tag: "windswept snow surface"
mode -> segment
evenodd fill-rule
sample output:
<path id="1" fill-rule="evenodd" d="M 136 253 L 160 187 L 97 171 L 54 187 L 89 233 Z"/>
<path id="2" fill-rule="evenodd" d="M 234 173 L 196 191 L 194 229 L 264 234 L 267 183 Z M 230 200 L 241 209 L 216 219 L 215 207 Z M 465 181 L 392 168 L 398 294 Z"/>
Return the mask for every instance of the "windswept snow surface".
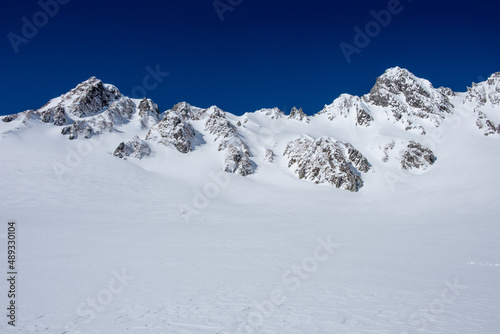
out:
<path id="1" fill-rule="evenodd" d="M 119 159 L 112 154 L 119 143 L 131 140 L 130 129 L 142 139 L 146 136 L 137 113 L 116 131 L 86 139 L 68 140 L 57 127 L 46 126 L 33 119 L 15 130 L 17 121 L 0 124 L 0 235 L 2 272 L 6 275 L 7 221 L 16 220 L 18 227 L 18 290 L 16 327 L 9 326 L 5 314 L 0 322 L 0 333 L 106 333 L 225 334 L 232 333 L 287 334 L 348 333 L 387 334 L 439 333 L 498 334 L 500 326 L 500 227 L 498 219 L 500 181 L 498 177 L 500 137 L 483 135 L 475 126 L 473 114 L 451 115 L 442 126 L 443 134 L 425 142 L 437 156 L 436 164 L 425 170 L 402 170 L 399 161 L 391 156 L 384 164 L 379 146 L 422 137 L 375 121 L 368 127 L 354 127 L 351 118 L 329 121 L 326 114 L 312 117 L 308 123 L 258 112 L 239 117 L 228 114 L 228 120 L 244 124 L 237 129 L 258 167 L 253 175 L 244 176 L 222 172 L 224 153 L 212 136 L 206 134 L 194 151 L 185 154 L 150 141 L 153 156 L 140 159 Z M 283 154 L 288 142 L 301 137 L 328 137 L 349 142 L 366 156 L 372 167 L 363 177 L 365 185 L 356 193 L 297 179 Z M 6 315 L 8 283 L 4 278 L 0 282 L 1 305 Z M 198 135 L 203 131 L 206 119 L 191 122 Z M 263 163 L 268 149 L 275 153 L 273 163 Z"/>

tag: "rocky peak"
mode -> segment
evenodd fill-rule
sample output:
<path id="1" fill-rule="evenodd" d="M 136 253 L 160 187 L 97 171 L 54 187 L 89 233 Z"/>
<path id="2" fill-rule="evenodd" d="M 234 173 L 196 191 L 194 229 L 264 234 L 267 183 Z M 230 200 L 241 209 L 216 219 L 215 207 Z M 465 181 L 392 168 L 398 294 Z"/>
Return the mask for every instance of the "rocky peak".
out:
<path id="1" fill-rule="evenodd" d="M 486 81 L 479 83 L 473 83 L 472 87 L 468 87 L 468 90 L 464 102 L 470 102 L 475 103 L 475 107 L 481 107 L 489 103 L 494 107 L 500 105 L 500 71 L 490 76 Z"/>
<path id="2" fill-rule="evenodd" d="M 430 82 L 424 79 L 418 78 L 406 69 L 397 67 L 389 69 L 381 76 L 377 79 L 375 84 L 368 95 L 363 96 L 365 101 L 374 105 L 387 108 L 388 116 L 393 118 L 393 120 L 411 124 L 411 120 L 420 119 L 429 119 L 435 126 L 439 126 L 448 113 L 450 113 L 453 107 L 448 98 L 445 94 L 439 90 L 434 88 Z"/>
<path id="3" fill-rule="evenodd" d="M 139 104 L 138 108 L 139 114 L 141 121 L 141 126 L 143 129 L 150 128 L 160 121 L 159 109 L 157 105 L 150 99 L 144 98 Z"/>
<path id="4" fill-rule="evenodd" d="M 248 146 L 243 141 L 236 129 L 236 127 L 231 124 L 227 118 L 225 112 L 214 106 L 209 109 L 211 113 L 205 125 L 205 130 L 215 136 L 215 141 L 220 141 L 219 146 L 219 151 L 225 151 L 224 165 L 223 170 L 230 173 L 238 174 L 245 176 L 253 174 L 255 170 L 255 166 L 250 159 L 250 152 Z"/>
<path id="5" fill-rule="evenodd" d="M 298 109 L 295 106 L 291 109 L 290 114 L 288 117 L 289 119 L 293 119 L 302 122 L 309 122 L 309 117 L 303 112 L 302 108 Z"/>
<path id="6" fill-rule="evenodd" d="M 285 113 L 278 108 L 276 107 L 274 108 L 266 108 L 256 111 L 256 113 L 262 113 L 264 114 L 272 119 L 279 119 L 283 117 Z"/>
<path id="7" fill-rule="evenodd" d="M 476 126 L 487 136 L 495 134 L 500 134 L 500 127 L 498 114 L 500 113 L 500 72 L 497 72 L 489 77 L 486 81 L 479 83 L 474 83 L 468 90 L 464 98 L 463 103 L 468 105 L 473 111 L 476 118 Z"/>
<path id="8" fill-rule="evenodd" d="M 195 107 L 186 102 L 180 102 L 173 106 L 171 110 L 175 111 L 180 114 L 180 115 L 186 119 L 188 119 L 199 120 L 203 118 L 205 113 L 208 109 L 204 109 L 196 107 Z"/>
<path id="9" fill-rule="evenodd" d="M 193 143 L 195 136 L 195 131 L 191 125 L 176 111 L 169 111 L 162 120 L 151 128 L 146 137 L 146 140 L 151 140 L 166 146 L 175 148 L 182 153 L 187 153 L 193 151 Z"/>
<path id="10" fill-rule="evenodd" d="M 209 117 L 205 125 L 205 130 L 209 132 L 210 134 L 215 135 L 215 141 L 221 138 L 225 138 L 232 137 L 236 136 L 236 129 L 229 121 L 226 116 L 225 112 L 217 107 L 213 106 L 209 108 L 211 112 Z"/>
<path id="11" fill-rule="evenodd" d="M 356 192 L 364 185 L 361 176 L 361 172 L 367 172 L 371 167 L 366 158 L 350 144 L 342 141 L 337 141 L 331 138 L 325 137 L 314 140 L 309 138 L 302 138 L 289 142 L 283 155 L 289 159 L 288 167 L 293 169 L 300 179 L 306 179 L 318 184 L 321 183 L 329 183 L 338 188 Z"/>
<path id="12" fill-rule="evenodd" d="M 153 112 L 157 114 L 159 114 L 159 110 L 158 106 L 150 99 L 144 98 L 143 99 L 139 104 L 138 108 L 139 112 L 140 115 L 145 113 L 148 112 Z"/>
<path id="13" fill-rule="evenodd" d="M 121 98 L 122 96 L 118 89 L 112 85 L 106 85 L 102 83 L 102 81 L 92 76 L 91 78 L 83 82 L 66 94 L 62 96 L 60 104 L 58 106 L 64 109 L 66 113 L 68 113 L 77 117 L 86 117 L 95 115 L 101 112 L 115 101 Z"/>
<path id="14" fill-rule="evenodd" d="M 318 113 L 318 115 L 325 114 L 331 122 L 338 117 L 347 118 L 351 117 L 355 118 L 355 124 L 359 126 L 363 126 L 367 127 L 374 120 L 369 111 L 365 106 L 363 101 L 359 97 L 348 94 L 343 94 L 336 99 L 335 99 L 331 105 L 325 105 L 324 109 Z"/>

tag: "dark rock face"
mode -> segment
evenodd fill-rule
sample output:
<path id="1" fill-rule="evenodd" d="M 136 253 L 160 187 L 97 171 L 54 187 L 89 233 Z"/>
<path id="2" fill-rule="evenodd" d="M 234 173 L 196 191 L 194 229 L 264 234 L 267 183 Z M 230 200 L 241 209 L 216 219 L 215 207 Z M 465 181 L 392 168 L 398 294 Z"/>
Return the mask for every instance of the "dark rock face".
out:
<path id="1" fill-rule="evenodd" d="M 303 112 L 302 108 L 298 109 L 295 107 L 293 107 L 290 112 L 289 119 L 293 119 L 302 122 L 306 122 L 308 123 L 310 121 L 308 116 Z"/>
<path id="2" fill-rule="evenodd" d="M 246 176 L 254 173 L 255 169 L 254 165 L 250 159 L 250 152 L 248 147 L 240 137 L 235 127 L 231 124 L 222 110 L 212 107 L 213 110 L 205 125 L 205 130 L 215 136 L 215 141 L 220 140 L 219 151 L 225 151 L 224 165 L 223 169 L 227 172 Z"/>
<path id="3" fill-rule="evenodd" d="M 252 163 L 249 157 L 250 155 L 247 147 L 242 143 L 232 143 L 226 146 L 225 150 L 224 171 L 229 173 L 238 174 L 245 176 L 249 175 L 254 173 L 254 168 Z"/>
<path id="4" fill-rule="evenodd" d="M 124 159 L 131 156 L 140 159 L 151 154 L 151 150 L 148 144 L 137 136 L 135 136 L 131 141 L 125 142 L 120 143 L 114 152 L 113 155 L 120 158 Z"/>
<path id="5" fill-rule="evenodd" d="M 485 81 L 478 84 L 473 84 L 472 87 L 469 87 L 464 99 L 464 104 L 468 104 L 473 108 L 476 119 L 476 126 L 481 130 L 485 136 L 500 134 L 500 124 L 496 125 L 494 121 L 490 118 L 494 118 L 491 113 L 500 112 L 500 72 L 494 74 Z"/>
<path id="6" fill-rule="evenodd" d="M 16 119 L 17 119 L 17 114 L 13 114 L 15 115 L 8 115 L 2 118 L 2 121 L 7 123 L 11 122 Z"/>
<path id="7" fill-rule="evenodd" d="M 262 113 L 269 117 L 271 119 L 279 119 L 285 116 L 283 111 L 282 111 L 278 108 L 274 107 L 276 108 L 266 108 L 256 111 L 256 113 Z"/>
<path id="8" fill-rule="evenodd" d="M 207 109 L 198 108 L 193 106 L 186 102 L 181 102 L 175 105 L 174 105 L 172 109 L 171 110 L 176 112 L 180 115 L 186 120 L 199 120 L 203 118 Z"/>
<path id="9" fill-rule="evenodd" d="M 320 115 L 325 114 L 331 122 L 332 121 L 338 118 L 347 118 L 354 114 L 355 121 L 355 125 L 360 126 L 366 127 L 370 126 L 371 122 L 374 120 L 369 111 L 365 106 L 363 101 L 358 97 L 347 94 L 343 94 L 338 98 L 330 105 L 325 106 L 325 108 L 317 114 Z"/>
<path id="10" fill-rule="evenodd" d="M 79 136 L 83 136 L 84 138 L 89 139 L 90 138 L 95 134 L 92 128 L 84 121 L 75 121 L 74 123 L 70 125 L 65 127 L 61 130 L 61 134 L 64 135 L 68 135 L 69 140 L 73 140 L 79 138 Z"/>
<path id="11" fill-rule="evenodd" d="M 135 110 L 135 104 L 128 98 L 124 97 L 112 103 L 103 113 L 93 116 L 75 120 L 74 123 L 64 127 L 61 132 L 64 135 L 68 135 L 70 140 L 76 139 L 80 136 L 87 138 L 106 132 L 112 132 L 115 130 L 115 126 L 127 123 L 131 118 Z"/>
<path id="12" fill-rule="evenodd" d="M 205 125 L 205 130 L 211 134 L 216 136 L 215 141 L 216 141 L 222 138 L 229 138 L 236 137 L 237 132 L 235 127 L 230 123 L 225 114 L 221 109 L 215 108 L 209 117 Z"/>
<path id="13" fill-rule="evenodd" d="M 272 163 L 274 160 L 275 155 L 273 151 L 269 149 L 266 149 L 266 154 L 264 160 L 264 161 L 268 163 Z"/>
<path id="14" fill-rule="evenodd" d="M 301 138 L 288 143 L 287 147 L 283 155 L 289 159 L 289 168 L 293 167 L 296 173 L 300 179 L 306 179 L 317 183 L 329 183 L 338 188 L 356 192 L 364 185 L 361 176 L 361 172 L 367 172 L 371 167 L 366 158 L 350 144 L 343 142 L 336 141 L 330 138 L 321 138 L 314 140 Z"/>
<path id="15" fill-rule="evenodd" d="M 187 153 L 193 151 L 193 141 L 195 137 L 195 131 L 191 125 L 176 111 L 169 111 L 162 120 L 150 129 L 146 137 L 146 140 L 151 140 L 169 147 L 173 147 L 182 153 Z"/>
<path id="16" fill-rule="evenodd" d="M 158 106 L 150 99 L 144 98 L 139 104 L 138 108 L 139 114 L 141 121 L 141 126 L 144 130 L 150 128 L 154 125 L 160 121 L 160 114 Z"/>
<path id="17" fill-rule="evenodd" d="M 401 160 L 402 168 L 407 170 L 415 168 L 418 169 L 427 169 L 429 166 L 434 164 L 437 159 L 431 149 L 425 147 L 418 143 L 411 141 L 407 146 L 404 152 L 403 152 Z"/>
<path id="18" fill-rule="evenodd" d="M 372 116 L 365 110 L 357 106 L 356 109 L 356 125 L 358 125 L 368 127 L 373 120 L 374 120 Z"/>
<path id="19" fill-rule="evenodd" d="M 49 109 L 45 110 L 40 113 L 41 121 L 45 123 L 52 123 L 57 126 L 61 126 L 67 124 L 68 122 L 64 108 L 60 107 L 61 106 L 56 106 L 56 107 Z"/>
<path id="20" fill-rule="evenodd" d="M 439 126 L 441 122 L 451 111 L 453 107 L 448 98 L 442 91 L 433 88 L 431 84 L 426 80 L 417 78 L 407 70 L 399 68 L 394 68 L 387 71 L 378 79 L 369 94 L 364 96 L 364 100 L 368 103 L 389 109 L 395 121 L 398 122 L 408 123 L 408 119 L 429 119 L 435 126 Z"/>
<path id="21" fill-rule="evenodd" d="M 117 100 L 122 97 L 120 93 L 116 87 L 109 85 L 104 85 L 101 81 L 94 77 L 80 84 L 68 93 L 63 96 L 62 101 L 63 106 L 67 102 L 71 101 L 67 107 L 66 112 L 78 117 L 86 117 L 95 115 L 101 112 L 112 104 L 112 102 Z"/>

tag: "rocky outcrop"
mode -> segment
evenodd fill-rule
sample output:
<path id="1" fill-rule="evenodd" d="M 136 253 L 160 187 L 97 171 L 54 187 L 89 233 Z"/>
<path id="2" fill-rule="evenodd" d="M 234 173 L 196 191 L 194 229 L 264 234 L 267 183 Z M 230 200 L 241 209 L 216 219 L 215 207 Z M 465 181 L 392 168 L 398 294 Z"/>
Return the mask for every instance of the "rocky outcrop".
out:
<path id="1" fill-rule="evenodd" d="M 407 170 L 415 168 L 425 170 L 430 166 L 434 164 L 437 159 L 431 149 L 425 147 L 420 144 L 413 141 L 410 141 L 406 148 L 402 153 L 401 162 L 402 168 Z"/>
<path id="2" fill-rule="evenodd" d="M 266 149 L 266 153 L 265 156 L 264 161 L 268 163 L 272 163 L 274 160 L 275 155 L 273 151 L 269 149 Z"/>
<path id="3" fill-rule="evenodd" d="M 246 176 L 254 173 L 255 169 L 255 165 L 250 159 L 250 152 L 248 146 L 243 142 L 236 129 L 229 121 L 223 111 L 216 107 L 210 107 L 211 113 L 205 125 L 205 130 L 215 137 L 214 141 L 219 141 L 219 151 L 225 151 L 224 166 L 224 171 L 241 175 Z"/>
<path id="4" fill-rule="evenodd" d="M 40 112 L 41 121 L 45 123 L 51 123 L 57 126 L 61 126 L 67 124 L 68 122 L 64 108 L 58 105 L 56 107 L 44 110 Z"/>
<path id="5" fill-rule="evenodd" d="M 8 123 L 12 122 L 16 120 L 20 120 L 23 123 L 25 123 L 35 115 L 35 111 L 31 109 L 17 114 L 8 115 L 2 118 L 2 121 L 6 123 Z"/>
<path id="6" fill-rule="evenodd" d="M 359 126 L 368 127 L 374 119 L 373 118 L 369 110 L 365 105 L 363 101 L 358 97 L 347 94 L 343 94 L 338 98 L 330 105 L 325 105 L 324 109 L 316 115 L 327 115 L 328 120 L 332 121 L 338 118 L 342 118 L 346 119 L 351 118 L 353 119 L 355 125 Z"/>
<path id="7" fill-rule="evenodd" d="M 135 105 L 130 98 L 123 97 L 112 103 L 103 113 L 93 116 L 75 120 L 72 124 L 66 126 L 61 130 L 61 134 L 67 135 L 70 140 L 76 139 L 81 136 L 87 138 L 107 132 L 114 132 L 116 126 L 124 124 L 130 121 L 135 110 Z"/>
<path id="8" fill-rule="evenodd" d="M 306 179 L 316 183 L 329 183 L 339 188 L 351 191 L 358 191 L 363 185 L 363 181 L 361 176 L 361 172 L 366 172 L 370 169 L 370 165 L 365 157 L 350 144 L 329 138 L 320 138 L 315 140 L 307 138 L 302 138 L 289 142 L 283 155 L 289 159 L 288 167 L 293 169 L 300 179 Z"/>
<path id="9" fill-rule="evenodd" d="M 225 112 L 216 107 L 211 107 L 211 112 L 209 117 L 205 125 L 205 130 L 211 134 L 215 136 L 215 141 L 221 139 L 228 138 L 237 137 L 237 132 L 235 127 L 230 123 L 225 114 Z"/>
<path id="10" fill-rule="evenodd" d="M 310 120 L 308 116 L 303 112 L 302 108 L 298 109 L 295 107 L 293 107 L 290 112 L 290 115 L 287 117 L 290 119 L 297 120 L 297 121 L 309 123 Z"/>
<path id="11" fill-rule="evenodd" d="M 391 141 L 384 146 L 379 148 L 381 151 L 381 161 L 385 163 L 392 161 L 397 162 L 401 168 L 408 170 L 415 169 L 426 170 L 435 163 L 437 159 L 432 150 L 414 141 Z"/>
<path id="12" fill-rule="evenodd" d="M 266 108 L 256 111 L 256 113 L 261 113 L 267 116 L 272 119 L 279 119 L 285 116 L 284 112 L 279 109 L 280 108 L 274 107 L 276 108 Z"/>
<path id="13" fill-rule="evenodd" d="M 79 117 L 87 117 L 95 115 L 101 112 L 115 101 L 121 98 L 122 96 L 118 89 L 115 86 L 102 84 L 102 81 L 92 76 L 88 81 L 83 82 L 66 94 L 61 97 L 61 102 L 56 106 L 65 109 L 66 113 Z"/>
<path id="14" fill-rule="evenodd" d="M 366 103 L 385 108 L 388 118 L 396 122 L 402 122 L 407 130 L 415 129 L 413 124 L 415 120 L 428 120 L 435 126 L 439 126 L 447 115 L 451 113 L 453 106 L 442 90 L 435 89 L 429 81 L 418 78 L 405 69 L 397 67 L 388 70 L 381 76 L 377 80 L 369 94 L 364 96 L 363 99 Z"/>
<path id="15" fill-rule="evenodd" d="M 195 131 L 191 125 L 176 111 L 171 111 L 166 114 L 162 120 L 150 129 L 146 137 L 146 140 L 150 140 L 163 145 L 173 148 L 182 153 L 187 153 L 193 151 L 193 143 L 195 136 Z"/>
<path id="16" fill-rule="evenodd" d="M 158 106 L 150 99 L 144 98 L 139 104 L 138 108 L 138 112 L 140 119 L 142 129 L 148 129 L 150 128 L 160 121 L 160 114 Z"/>
<path id="17" fill-rule="evenodd" d="M 142 159 L 142 158 L 151 155 L 151 150 L 148 144 L 143 140 L 142 140 L 136 135 L 131 141 L 125 142 L 120 143 L 118 147 L 114 151 L 113 155 L 120 158 L 125 159 L 130 156 L 138 159 Z"/>
<path id="18" fill-rule="evenodd" d="M 496 123 L 493 119 L 499 120 L 497 114 L 500 114 L 500 72 L 494 74 L 485 81 L 477 84 L 474 84 L 470 87 L 465 95 L 463 103 L 473 110 L 476 118 L 476 126 L 482 131 L 485 136 L 496 134 L 500 134 L 500 123 Z"/>
<path id="19" fill-rule="evenodd" d="M 175 105 L 174 105 L 172 109 L 171 110 L 176 112 L 184 118 L 184 119 L 189 120 L 199 120 L 203 119 L 206 115 L 207 109 L 203 109 L 201 108 L 195 107 L 186 102 L 181 102 Z"/>

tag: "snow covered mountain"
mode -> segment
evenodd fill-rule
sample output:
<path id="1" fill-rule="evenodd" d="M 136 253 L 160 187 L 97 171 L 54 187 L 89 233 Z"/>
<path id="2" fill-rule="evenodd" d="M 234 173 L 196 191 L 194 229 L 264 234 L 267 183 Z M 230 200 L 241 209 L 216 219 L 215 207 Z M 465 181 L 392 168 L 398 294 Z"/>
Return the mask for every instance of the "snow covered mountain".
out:
<path id="1" fill-rule="evenodd" d="M 467 113 L 475 119 L 476 126 L 484 135 L 500 134 L 500 73 L 493 74 L 487 81 L 474 85 L 465 93 L 456 93 L 446 88 L 435 89 L 429 81 L 417 77 L 405 69 L 396 67 L 388 70 L 378 78 L 370 93 L 361 97 L 344 94 L 310 118 L 301 110 L 294 107 L 287 118 L 279 108 L 257 110 L 239 117 L 223 111 L 215 106 L 206 109 L 194 107 L 184 101 L 162 113 L 151 99 L 133 100 L 122 95 L 117 88 L 92 77 L 67 93 L 50 101 L 41 108 L 7 116 L 1 120 L 9 125 L 1 127 L 3 135 L 25 126 L 40 126 L 44 123 L 60 129 L 60 133 L 71 140 L 118 132 L 129 138 L 108 148 L 109 152 L 120 158 L 155 159 L 156 152 L 166 149 L 174 149 L 186 155 L 202 146 L 215 144 L 216 150 L 224 153 L 223 158 L 216 154 L 224 171 L 245 176 L 259 172 L 259 166 L 270 162 L 285 173 L 293 172 L 297 178 L 327 184 L 356 192 L 363 186 L 363 173 L 378 173 L 382 170 L 392 171 L 416 169 L 424 172 L 440 158 L 433 150 L 437 147 L 434 136 L 450 127 L 446 122 Z M 274 142 L 262 142 L 267 132 L 274 138 Z M 380 168 L 366 167 L 381 162 Z M 356 161 L 349 158 L 355 151 Z M 279 159 L 269 159 L 276 155 Z M 359 169 L 360 160 L 363 166 Z"/>
<path id="2" fill-rule="evenodd" d="M 391 333 L 398 334 L 497 333 L 500 326 L 500 227 L 498 220 L 500 181 L 496 176 L 500 162 L 500 73 L 461 92 L 437 87 L 403 69 L 393 67 L 376 80 L 373 89 L 364 96 L 342 95 L 313 116 L 295 107 L 290 112 L 268 107 L 238 116 L 215 107 L 199 108 L 182 101 L 168 110 L 149 99 L 129 99 L 116 88 L 93 77 L 43 107 L 3 117 L 0 123 L 0 248 L 7 250 L 7 221 L 17 221 L 17 312 L 16 327 L 7 324 L 7 316 L 0 323 L 0 333 L 45 334 L 162 334 L 240 334 L 255 333 L 276 334 Z M 2 308 L 11 283 L 1 279 Z"/>

